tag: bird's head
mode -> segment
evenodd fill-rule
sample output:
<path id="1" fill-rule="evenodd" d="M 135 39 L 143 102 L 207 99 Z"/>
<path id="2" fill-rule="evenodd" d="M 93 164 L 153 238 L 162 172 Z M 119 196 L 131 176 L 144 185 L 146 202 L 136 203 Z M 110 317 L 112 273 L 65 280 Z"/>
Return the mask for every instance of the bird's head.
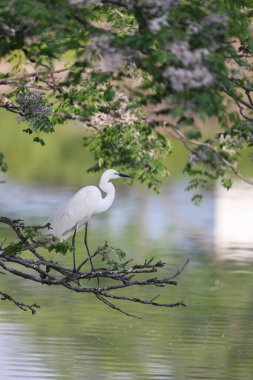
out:
<path id="1" fill-rule="evenodd" d="M 125 177 L 131 178 L 130 177 L 130 176 L 126 174 L 118 172 L 118 171 L 113 169 L 110 169 L 106 170 L 103 174 L 103 178 L 104 176 L 107 180 L 120 178 Z"/>

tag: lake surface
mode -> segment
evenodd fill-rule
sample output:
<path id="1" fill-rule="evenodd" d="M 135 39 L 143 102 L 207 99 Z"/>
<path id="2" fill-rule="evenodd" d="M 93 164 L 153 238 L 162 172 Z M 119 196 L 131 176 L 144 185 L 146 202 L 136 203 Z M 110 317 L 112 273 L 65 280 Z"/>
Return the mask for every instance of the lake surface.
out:
<path id="1" fill-rule="evenodd" d="M 154 256 L 168 263 L 166 270 L 173 274 L 189 257 L 190 263 L 180 277 L 178 286 L 158 289 L 163 302 L 185 301 L 187 307 L 169 309 L 133 304 L 121 304 L 127 311 L 142 316 L 142 320 L 130 318 L 108 308 L 91 295 L 74 294 L 65 289 L 41 286 L 10 276 L 0 275 L 0 289 L 27 303 L 37 303 L 42 307 L 35 315 L 20 311 L 6 301 L 0 303 L 0 379 L 8 380 L 21 379 L 127 380 L 204 379 L 253 380 L 253 236 L 252 232 L 253 218 L 253 189 L 238 183 L 230 193 L 217 188 L 206 194 L 202 207 L 196 207 L 190 201 L 192 195 L 184 191 L 184 182 L 178 181 L 163 188 L 162 193 L 158 196 L 137 187 L 124 187 L 119 190 L 114 204 L 108 212 L 93 219 L 90 224 L 89 243 L 92 249 L 108 240 L 110 244 L 126 251 L 129 258 L 133 258 L 139 263 Z M 0 186 L 0 215 L 22 218 L 30 222 L 45 222 L 73 193 L 76 189 L 50 188 L 19 185 L 9 182 Z M 128 294 L 148 298 L 158 290 L 137 289 Z M 0 242 L 8 235 L 7 230 L 0 227 Z M 71 255 L 58 259 L 71 265 Z M 78 233 L 78 242 L 80 251 L 82 236 Z"/>

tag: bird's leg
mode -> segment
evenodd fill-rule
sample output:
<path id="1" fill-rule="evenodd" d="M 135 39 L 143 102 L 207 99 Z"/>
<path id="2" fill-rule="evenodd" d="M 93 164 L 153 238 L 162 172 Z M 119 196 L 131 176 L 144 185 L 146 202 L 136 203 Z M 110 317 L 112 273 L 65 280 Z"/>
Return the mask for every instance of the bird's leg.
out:
<path id="1" fill-rule="evenodd" d="M 87 223 L 86 221 L 85 226 L 84 242 L 84 243 L 86 247 L 88 254 L 88 255 L 90 262 L 92 270 L 93 272 L 94 270 L 94 268 L 91 257 L 88 246 L 87 239 L 88 221 Z M 99 287 L 99 277 L 97 277 L 97 282 Z"/>
<path id="2" fill-rule="evenodd" d="M 76 233 L 76 229 L 75 229 L 72 239 L 73 255 L 73 272 L 76 272 L 76 265 L 75 250 L 75 241 Z"/>
<path id="3" fill-rule="evenodd" d="M 93 271 L 94 271 L 94 267 L 92 262 L 89 250 L 87 240 L 87 234 L 88 226 L 88 222 L 86 222 L 85 225 L 84 243 L 86 247 L 87 251 L 91 266 L 92 270 Z"/>

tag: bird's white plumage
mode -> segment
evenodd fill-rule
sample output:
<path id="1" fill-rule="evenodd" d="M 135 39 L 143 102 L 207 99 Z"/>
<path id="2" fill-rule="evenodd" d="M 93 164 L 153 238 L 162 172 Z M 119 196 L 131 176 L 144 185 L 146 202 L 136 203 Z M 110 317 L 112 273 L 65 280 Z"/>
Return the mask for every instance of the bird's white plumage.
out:
<path id="1" fill-rule="evenodd" d="M 112 183 L 109 182 L 110 180 L 122 177 L 128 175 L 120 174 L 111 168 L 103 173 L 99 186 L 107 195 L 103 198 L 100 190 L 95 186 L 88 186 L 81 189 L 71 198 L 67 204 L 63 207 L 59 211 L 51 223 L 52 231 L 52 235 L 56 236 L 60 241 L 65 240 L 70 236 L 74 234 L 74 232 L 80 230 L 88 221 L 93 215 L 106 211 L 112 204 L 115 196 L 115 189 Z"/>
<path id="2" fill-rule="evenodd" d="M 51 224 L 52 230 L 52 234 L 60 240 L 65 240 L 74 233 L 75 228 L 78 231 L 92 216 L 96 214 L 96 209 L 102 199 L 102 196 L 100 191 L 97 187 L 93 186 L 87 186 L 87 187 L 80 189 L 70 200 L 57 214 Z"/>

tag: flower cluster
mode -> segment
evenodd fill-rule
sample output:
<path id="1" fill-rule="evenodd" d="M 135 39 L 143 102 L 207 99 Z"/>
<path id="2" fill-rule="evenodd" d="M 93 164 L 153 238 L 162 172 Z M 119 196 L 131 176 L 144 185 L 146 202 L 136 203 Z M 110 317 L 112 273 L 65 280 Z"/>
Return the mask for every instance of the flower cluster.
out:
<path id="1" fill-rule="evenodd" d="M 184 67 L 193 66 L 200 64 L 202 64 L 203 60 L 203 58 L 209 54 L 209 51 L 206 49 L 200 49 L 190 50 L 190 46 L 188 42 L 186 41 L 178 40 L 178 41 L 171 44 L 167 46 L 167 50 L 168 50 L 177 57 Z"/>
<path id="2" fill-rule="evenodd" d="M 50 132 L 51 126 L 48 117 L 52 114 L 52 110 L 45 100 L 42 95 L 39 91 L 27 91 L 25 92 L 20 92 L 17 97 L 17 101 L 19 104 L 20 110 L 21 120 L 30 124 L 36 131 L 42 130 L 46 132 Z"/>
<path id="3" fill-rule="evenodd" d="M 91 43 L 88 49 L 95 59 L 94 55 L 97 55 L 96 64 L 95 62 L 96 69 L 100 70 L 104 72 L 112 72 L 119 67 L 124 64 L 127 54 L 127 49 L 124 50 L 111 46 L 110 41 L 110 36 L 106 34 L 103 34 L 95 36 L 91 39 Z"/>
<path id="4" fill-rule="evenodd" d="M 165 78 L 170 80 L 172 87 L 175 91 L 181 91 L 187 89 L 198 88 L 206 86 L 210 84 L 214 81 L 213 75 L 205 65 L 202 59 L 210 53 L 207 49 L 199 49 L 191 50 L 189 43 L 186 41 L 180 41 L 180 40 L 167 46 L 166 49 L 171 53 L 176 56 L 180 63 L 182 67 L 169 66 L 164 70 L 163 75 Z"/>
<path id="5" fill-rule="evenodd" d="M 165 78 L 170 80 L 172 86 L 175 91 L 182 91 L 186 89 L 192 89 L 197 88 L 204 87 L 211 84 L 214 80 L 212 73 L 204 66 L 198 66 L 190 70 L 182 68 L 169 67 L 165 70 L 163 74 Z"/>

